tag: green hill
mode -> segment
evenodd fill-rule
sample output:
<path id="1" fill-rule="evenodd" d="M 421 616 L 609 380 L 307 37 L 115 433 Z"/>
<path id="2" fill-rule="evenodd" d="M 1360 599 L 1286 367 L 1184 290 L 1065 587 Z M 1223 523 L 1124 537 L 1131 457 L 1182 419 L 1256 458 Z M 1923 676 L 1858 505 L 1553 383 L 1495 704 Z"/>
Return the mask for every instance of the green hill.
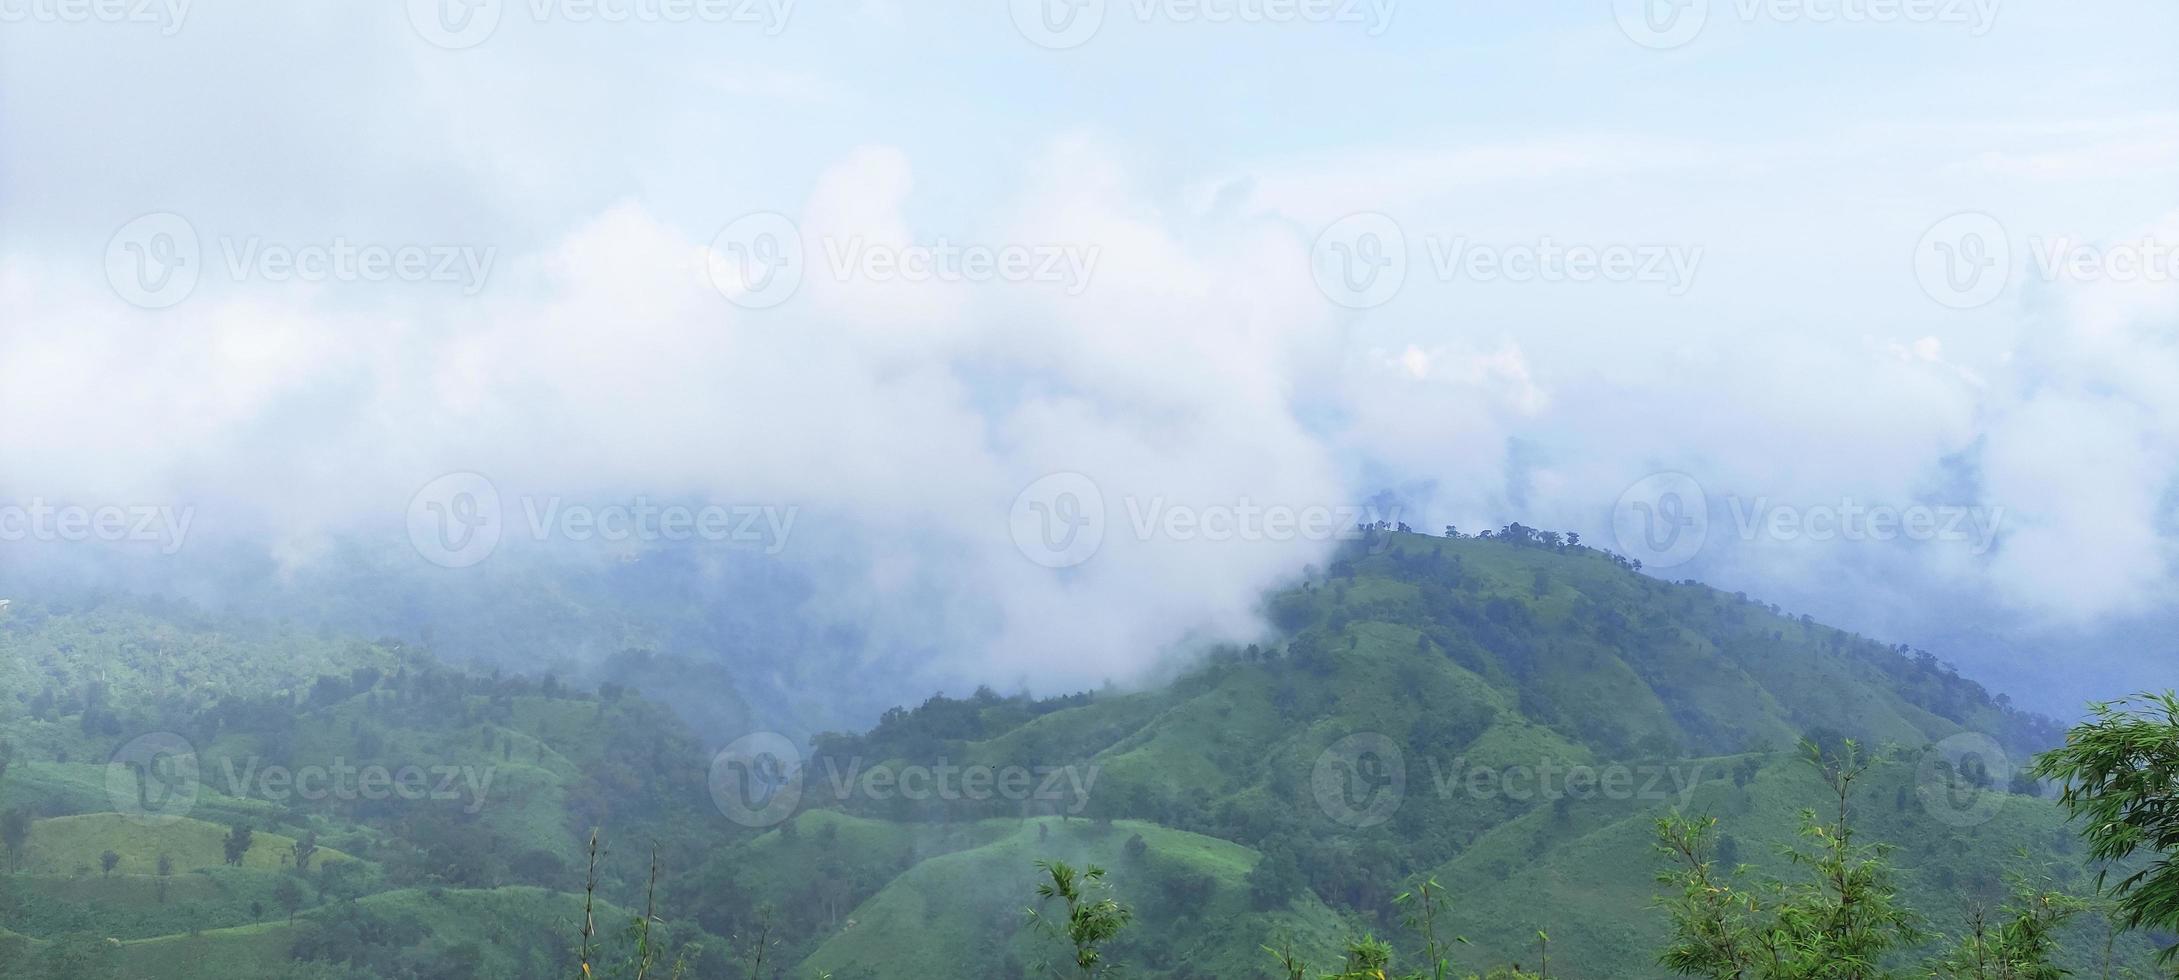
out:
<path id="1" fill-rule="evenodd" d="M 1569 976 L 1651 976 L 1665 923 L 1649 906 L 1657 864 L 1653 821 L 1676 806 L 1724 816 L 1746 862 L 1771 865 L 1819 788 L 1793 758 L 1800 738 L 1857 739 L 1888 757 L 1865 802 L 1880 835 L 1901 845 L 1911 895 L 1936 915 L 1956 915 L 1964 893 L 1994 895 L 2003 871 L 2028 859 L 2079 864 L 2053 803 L 1997 785 L 1970 789 L 1993 814 L 1969 821 L 1921 802 L 1939 743 L 1998 746 L 1997 771 L 2054 742 L 2055 724 L 2020 712 L 1927 656 L 1814 624 L 1741 596 L 1643 577 L 1613 556 L 1515 528 L 1481 539 L 1382 534 L 1268 603 L 1286 634 L 1279 644 L 1218 651 L 1207 664 L 1161 689 L 1026 702 L 985 692 L 891 713 L 869 734 L 821 736 L 812 770 L 969 764 L 1078 767 L 1097 776 L 1080 813 L 1103 820 L 1141 821 L 1243 845 L 1271 867 L 1251 880 L 1261 904 L 1318 900 L 1379 933 L 1400 929 L 1389 900 L 1421 874 L 1455 886 L 1457 926 L 1475 941 L 1463 955 L 1474 969 L 1523 959 L 1539 927 L 1558 937 Z M 878 820 L 935 821 L 1068 811 L 1070 800 L 905 800 L 853 794 L 825 803 Z M 1338 794 L 1357 788 L 1348 764 L 1388 754 L 1403 776 L 1394 803 L 1379 812 Z M 935 949 L 991 946 L 934 912 L 892 931 Z M 830 942 L 808 965 L 839 965 Z M 896 919 L 913 904 L 879 895 Z M 1357 760 L 1344 746 L 1379 748 Z"/>
<path id="2" fill-rule="evenodd" d="M 161 856 L 168 857 L 172 873 L 194 872 L 227 865 L 222 842 L 229 828 L 188 818 L 148 825 L 112 812 L 41 819 L 33 824 L 19 869 L 34 874 L 86 873 L 100 866 L 103 853 L 113 853 L 119 860 L 112 873 L 128 875 L 154 875 Z M 260 870 L 276 870 L 293 865 L 293 838 L 270 833 L 255 834 L 238 867 Z M 319 863 L 353 861 L 352 857 L 332 848 L 320 847 L 314 858 Z"/>
<path id="3" fill-rule="evenodd" d="M 1285 908 L 1263 912 L 1252 908 L 1246 878 L 1261 856 L 1232 843 L 1133 821 L 1107 823 L 1040 818 L 1026 822 L 1008 821 L 1009 833 L 988 844 L 923 860 L 855 909 L 801 967 L 800 975 L 829 973 L 842 980 L 867 977 L 1017 975 L 1054 955 L 1053 940 L 1025 927 L 1024 907 L 1037 882 L 1037 860 L 1106 866 L 1116 878 L 1116 896 L 1136 911 L 1139 927 L 1112 951 L 1132 974 L 1151 977 L 1248 976 L 1267 959 L 1259 948 L 1277 937 L 1291 937 L 1300 948 L 1328 960 L 1346 925 L 1318 900 L 1306 896 Z M 917 935 L 958 937 L 963 943 L 902 942 Z"/>
<path id="4" fill-rule="evenodd" d="M 604 831 L 596 875 L 601 933 L 616 950 L 631 909 L 652 906 L 675 943 L 701 943 L 699 977 L 747 974 L 761 948 L 768 975 L 890 978 L 1026 976 L 1060 947 L 1027 923 L 1040 859 L 1102 865 L 1136 922 L 1108 952 L 1133 975 L 1156 978 L 1271 976 L 1265 945 L 1286 942 L 1324 968 L 1348 935 L 1405 935 L 1393 898 L 1427 875 L 1447 885 L 1462 966 L 1479 970 L 1529 958 L 1537 928 L 1551 933 L 1555 976 L 1652 977 L 1666 922 L 1653 907 L 1655 819 L 1676 809 L 1719 816 L 1737 861 L 1772 870 L 1819 786 L 1792 758 L 1798 741 L 1861 740 L 1880 757 L 1855 804 L 1869 836 L 1896 844 L 1907 897 L 1942 935 L 2009 870 L 2045 865 L 2079 889 L 2092 877 L 2054 805 L 2008 772 L 2059 734 L 1923 653 L 1828 628 L 1742 596 L 1647 577 L 1615 556 L 1516 525 L 1482 538 L 1375 533 L 1264 604 L 1276 638 L 1213 652 L 1157 686 L 1039 698 L 980 692 L 890 711 L 866 733 L 818 735 L 791 786 L 798 802 L 785 822 L 751 827 L 727 818 L 709 755 L 674 714 L 619 687 L 575 691 L 550 677 L 476 676 L 401 643 L 354 643 L 126 600 L 23 614 L 0 624 L 0 642 L 28 657 L 0 675 L 0 735 L 13 751 L 0 775 L 0 811 L 22 815 L 27 832 L 0 887 L 0 954 L 27 965 L 9 976 L 544 976 L 572 970 L 593 827 Z M 192 747 L 198 781 L 186 817 L 148 827 L 112 812 L 115 749 L 152 732 Z M 378 791 L 297 795 L 287 772 L 384 772 Z M 227 865 L 222 842 L 240 824 L 255 838 L 238 866 Z M 2066 953 L 2078 965 L 2101 946 L 2100 931 L 2084 925 Z M 307 836 L 320 847 L 309 871 L 294 869 L 292 845 Z M 2149 940 L 2122 935 L 2115 955 L 2140 964 Z"/>

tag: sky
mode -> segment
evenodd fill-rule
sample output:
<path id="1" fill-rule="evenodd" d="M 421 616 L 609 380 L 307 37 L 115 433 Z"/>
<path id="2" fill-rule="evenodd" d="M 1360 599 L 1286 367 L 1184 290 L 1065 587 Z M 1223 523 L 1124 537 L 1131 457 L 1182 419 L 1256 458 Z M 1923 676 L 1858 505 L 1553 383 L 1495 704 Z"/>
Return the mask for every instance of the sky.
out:
<path id="1" fill-rule="evenodd" d="M 1668 578 L 1692 577 L 1942 656 L 2047 712 L 2169 681 L 2179 506 L 2179 8 L 2152 0 L 1702 0 L 1418 3 L 1413 0 L 433 0 L 361 5 L 0 0 L 0 553 L 20 564 L 81 544 L 171 564 L 239 540 L 300 571 L 355 535 L 408 541 L 426 573 L 452 577 L 539 540 L 636 551 L 687 538 L 726 541 L 814 574 L 873 630 L 934 650 L 938 676 L 1057 689 L 1134 677 L 1203 642 L 1260 638 L 1259 597 L 1322 562 L 1357 518 L 1473 530 L 1511 522 L 1576 531 Z"/>

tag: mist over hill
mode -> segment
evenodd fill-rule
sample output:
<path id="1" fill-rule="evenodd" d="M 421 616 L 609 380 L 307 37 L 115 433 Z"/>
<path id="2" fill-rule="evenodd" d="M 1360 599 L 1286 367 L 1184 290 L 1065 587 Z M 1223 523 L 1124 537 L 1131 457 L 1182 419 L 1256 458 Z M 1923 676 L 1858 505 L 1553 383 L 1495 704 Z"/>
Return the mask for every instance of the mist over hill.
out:
<path id="1" fill-rule="evenodd" d="M 1397 0 L 406 0 L 372 3 L 0 0 L 0 980 L 1523 980 L 1687 976 L 1724 980 L 2139 980 L 2179 958 L 2179 248 L 2179 3 L 2157 0 L 1652 0 L 1474 3 Z"/>
<path id="2" fill-rule="evenodd" d="M 673 690 L 740 683 L 631 653 L 606 660 L 598 688 L 519 660 L 526 633 L 502 636 L 504 665 L 449 666 L 438 648 L 120 593 L 20 600 L 0 624 L 0 734 L 15 748 L 0 805 L 35 815 L 10 919 L 28 962 L 45 962 L 77 921 L 111 923 L 126 963 L 187 943 L 219 977 L 289 975 L 290 962 L 391 964 L 404 943 L 490 976 L 548 968 L 561 946 L 507 942 L 549 934 L 578 895 L 591 827 L 607 837 L 601 897 L 623 910 L 642 902 L 655 840 L 667 921 L 730 961 L 761 939 L 781 967 L 842 977 L 1012 977 L 1039 958 L 1046 939 L 1017 918 L 1038 859 L 1104 864 L 1145 925 L 1112 951 L 1146 976 L 1258 976 L 1274 938 L 1330 963 L 1345 934 L 1395 929 L 1398 882 L 1431 875 L 1455 888 L 1472 967 L 1518 960 L 1537 928 L 1548 929 L 1567 976 L 1649 976 L 1664 923 L 1644 900 L 1657 864 L 1647 828 L 1663 812 L 1729 816 L 1741 858 L 1760 865 L 1819 794 L 1793 757 L 1799 740 L 1870 745 L 1879 756 L 1861 796 L 1870 832 L 1900 845 L 1908 895 L 1934 909 L 1950 894 L 1993 894 L 2024 859 L 2064 868 L 2079 850 L 2053 804 L 2019 767 L 2058 739 L 2058 727 L 1919 651 L 1830 628 L 1744 596 L 1638 574 L 1632 560 L 1517 524 L 1477 537 L 1371 531 L 1263 607 L 1276 629 L 1260 643 L 1218 646 L 1162 683 L 1070 693 L 934 696 L 810 738 L 775 734 L 756 710 L 680 716 Z M 412 794 L 332 790 L 311 795 L 255 773 L 323 773 L 425 769 Z M 132 784 L 130 762 L 188 758 L 186 779 Z M 233 827 L 250 826 L 264 862 L 216 860 Z M 323 849 L 293 895 L 271 890 L 297 871 L 299 839 Z M 795 761 L 760 785 L 747 765 L 776 751 Z M 2066 939 L 2067 961 L 2084 964 L 2100 946 L 2086 930 Z M 112 877 L 85 872 L 106 848 L 123 855 Z"/>

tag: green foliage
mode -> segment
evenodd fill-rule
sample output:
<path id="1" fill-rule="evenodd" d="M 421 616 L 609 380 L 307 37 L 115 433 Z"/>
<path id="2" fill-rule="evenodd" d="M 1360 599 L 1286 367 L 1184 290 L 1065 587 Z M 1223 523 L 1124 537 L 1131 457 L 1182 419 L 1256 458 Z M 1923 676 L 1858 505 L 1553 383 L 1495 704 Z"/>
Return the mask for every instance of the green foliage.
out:
<path id="1" fill-rule="evenodd" d="M 2057 738 L 1926 656 L 1815 625 L 1739 596 L 1647 578 L 1575 540 L 1513 525 L 1488 537 L 1429 538 L 1381 530 L 1266 606 L 1288 633 L 1258 646 L 1218 650 L 1162 688 L 1037 697 L 981 691 L 891 711 L 868 733 L 819 736 L 808 771 L 818 778 L 875 766 L 1021 766 L 1060 791 L 1024 799 L 959 794 L 806 793 L 804 810 L 768 833 L 728 825 L 703 793 L 709 751 L 666 711 L 628 690 L 450 669 L 400 642 L 365 643 L 143 603 L 25 604 L 0 631 L 0 806 L 25 821 L 18 873 L 0 883 L 0 920 L 32 961 L 77 932 L 115 940 L 125 974 L 198 977 L 575 976 L 570 927 L 582 915 L 584 836 L 592 826 L 659 845 L 655 893 L 642 861 L 601 856 L 594 877 L 598 975 L 665 975 L 688 948 L 691 977 L 1015 978 L 1056 942 L 1073 951 L 1056 894 L 1033 929 L 1017 914 L 1034 858 L 1114 869 L 1109 885 L 1077 882 L 1086 897 L 1133 911 L 1126 928 L 1095 947 L 1099 963 L 1147 980 L 1244 977 L 1263 969 L 1265 937 L 1288 936 L 1276 965 L 1291 980 L 1346 960 L 1340 938 L 1405 919 L 1382 964 L 1436 980 L 1515 960 L 1583 977 L 1640 975 L 1668 934 L 1642 907 L 1654 820 L 1672 802 L 1730 815 L 1732 856 L 1758 860 L 1789 838 L 1809 795 L 1770 748 L 1810 732 L 1835 749 L 1849 735 L 1919 746 L 1971 729 L 2025 752 Z M 1913 759 L 1885 759 L 1864 776 L 1871 797 L 1898 802 L 1856 816 L 1856 841 L 1896 841 L 1902 897 L 1977 893 L 1995 879 L 1990 854 L 2064 849 L 2056 804 L 2022 797 L 1970 834 L 1917 819 Z M 449 764 L 495 772 L 487 807 L 226 796 L 213 777 L 231 767 L 325 763 Z M 175 731 L 197 746 L 205 790 L 187 819 L 141 828 L 113 813 L 104 760 L 130 735 Z M 1381 736 L 1406 760 L 1406 792 L 1382 825 L 1355 827 L 1322 808 L 1311 772 L 1333 743 L 1363 733 Z M 1500 771 L 1537 764 L 1678 766 L 1659 793 L 1513 796 L 1469 792 L 1454 766 Z M 511 589 L 499 615 L 480 618 L 467 638 L 535 663 L 561 620 Z M 685 662 L 643 655 L 622 661 L 675 681 L 691 704 L 740 678 L 689 679 Z M 2055 923 L 2061 962 L 2079 970 L 2097 932 L 2080 921 Z M 1438 883 L 1459 900 L 1463 937 L 1450 937 Z M 1827 848 L 1817 842 L 1796 874 L 1816 880 Z M 1041 778 L 1055 767 L 1073 767 L 1082 792 Z M 2146 939 L 2121 939 L 2114 959 L 2145 958 Z M 239 864 L 226 847 L 237 826 L 252 828 Z M 1546 908 L 1560 934 L 1546 942 L 1530 921 Z M 108 877 L 89 874 L 109 851 L 121 858 Z M 1931 951 L 1893 947 L 1893 965 Z"/>
<path id="2" fill-rule="evenodd" d="M 1407 925 L 1423 937 L 1428 980 L 1446 980 L 1452 973 L 1452 964 L 1447 955 L 1447 949 L 1439 935 L 1438 921 L 1443 912 L 1445 901 L 1444 889 L 1433 879 L 1425 879 L 1412 891 L 1402 894 L 1395 899 L 1395 905 L 1403 909 Z M 1451 941 L 1464 946 L 1469 941 L 1456 935 Z"/>
<path id="3" fill-rule="evenodd" d="M 1451 980 L 1455 967 L 1445 951 L 1449 948 L 1439 934 L 1439 919 L 1445 909 L 1445 890 L 1433 879 L 1426 879 L 1413 890 L 1396 897 L 1394 904 L 1403 911 L 1403 921 L 1421 940 L 1425 970 L 1399 974 L 1393 973 L 1396 950 L 1392 944 L 1367 933 L 1348 940 L 1344 948 L 1345 960 L 1340 972 L 1324 975 L 1323 980 Z M 1465 974 L 1466 980 L 1519 980 L 1526 977 L 1549 977 L 1549 937 L 1540 930 L 1536 932 L 1541 965 L 1539 974 L 1527 974 L 1517 965 L 1492 969 L 1487 975 Z M 1290 980 L 1299 980 L 1307 971 L 1306 965 L 1286 947 L 1275 950 L 1265 946 L 1277 959 Z M 1467 939 L 1455 936 L 1450 942 L 1466 946 Z"/>
<path id="4" fill-rule="evenodd" d="M 1089 978 L 1113 972 L 1105 960 L 1104 947 L 1116 939 L 1132 920 L 1133 912 L 1108 895 L 1105 869 L 1092 865 L 1079 871 L 1063 861 L 1040 861 L 1035 865 L 1046 877 L 1035 889 L 1041 905 L 1027 910 L 1030 921 L 1064 940 L 1071 949 L 1071 962 L 1080 977 Z M 1055 900 L 1063 911 L 1056 920 L 1046 912 Z"/>
<path id="5" fill-rule="evenodd" d="M 32 825 L 32 818 L 26 810 L 12 809 L 0 815 L 0 847 L 4 847 L 8 861 L 8 870 L 12 873 L 20 868 Z"/>
<path id="6" fill-rule="evenodd" d="M 2044 882 L 2018 876 L 2012 883 L 2011 898 L 1994 913 L 1979 907 L 1970 910 L 1967 930 L 1954 949 L 1931 964 L 1930 975 L 1938 980 L 2060 980 L 2071 973 L 2053 962 L 2060 946 L 2060 930 L 2068 921 L 2088 909 L 2087 903 L 2051 888 Z"/>
<path id="7" fill-rule="evenodd" d="M 232 866 L 240 866 L 252 848 L 254 841 L 253 829 L 246 823 L 235 824 L 222 842 L 223 855 L 225 863 Z"/>
<path id="8" fill-rule="evenodd" d="M 319 853 L 318 836 L 316 830 L 307 830 L 298 837 L 290 848 L 290 852 L 293 857 L 295 869 L 301 873 L 308 873 L 311 862 Z"/>
<path id="9" fill-rule="evenodd" d="M 2179 850 L 2179 695 L 2169 692 L 2091 705 L 2092 718 L 2068 731 L 2064 746 L 2037 758 L 2035 774 L 2062 784 L 2061 805 L 2081 823 L 2091 861 L 2122 862 L 2144 852 L 2154 861 L 2123 875 L 2110 887 L 2123 922 L 2131 929 L 2179 930 L 2179 864 L 2173 863 Z M 2179 944 L 2164 947 L 2159 958 L 2168 961 L 2179 955 Z"/>
<path id="10" fill-rule="evenodd" d="M 1378 939 L 1372 935 L 1365 935 L 1350 941 L 1347 948 L 1345 964 L 1340 972 L 1326 975 L 1325 980 L 1387 980 L 1394 957 L 1394 950 L 1390 943 Z"/>
<path id="11" fill-rule="evenodd" d="M 1803 749 L 1836 801 L 1836 810 L 1823 820 L 1812 810 L 1803 815 L 1802 836 L 1807 843 L 1787 853 L 1791 862 L 1805 872 L 1797 881 L 1771 880 L 1754 889 L 1742 888 L 1716 870 L 1712 857 L 1717 820 L 1667 816 L 1658 822 L 1659 847 L 1673 863 L 1658 879 L 1678 891 L 1662 900 L 1674 924 L 1673 937 L 1659 961 L 1677 974 L 1723 980 L 1872 980 L 1895 975 L 1884 966 L 1887 955 L 1912 945 L 1919 936 L 1914 914 L 1900 902 L 1888 846 L 1858 844 L 1851 809 L 1852 788 L 1868 767 L 1857 745 L 1849 739 L 1830 752 L 1810 741 Z"/>

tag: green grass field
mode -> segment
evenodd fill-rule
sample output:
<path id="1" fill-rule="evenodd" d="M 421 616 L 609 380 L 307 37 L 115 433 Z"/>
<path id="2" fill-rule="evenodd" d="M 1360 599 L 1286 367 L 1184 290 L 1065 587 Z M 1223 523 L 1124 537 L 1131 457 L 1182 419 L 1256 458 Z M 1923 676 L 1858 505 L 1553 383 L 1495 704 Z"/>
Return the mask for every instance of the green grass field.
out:
<path id="1" fill-rule="evenodd" d="M 21 870 L 33 874 L 86 876 L 100 871 L 102 855 L 110 851 L 121 858 L 114 872 L 129 875 L 155 875 L 161 855 L 171 858 L 171 870 L 178 874 L 227 866 L 223 843 L 230 830 L 220 825 L 186 818 L 148 824 L 114 812 L 42 819 L 33 823 Z M 294 866 L 293 838 L 267 832 L 255 832 L 239 867 L 256 870 L 280 870 Z M 354 857 L 321 845 L 313 863 L 355 861 Z"/>

